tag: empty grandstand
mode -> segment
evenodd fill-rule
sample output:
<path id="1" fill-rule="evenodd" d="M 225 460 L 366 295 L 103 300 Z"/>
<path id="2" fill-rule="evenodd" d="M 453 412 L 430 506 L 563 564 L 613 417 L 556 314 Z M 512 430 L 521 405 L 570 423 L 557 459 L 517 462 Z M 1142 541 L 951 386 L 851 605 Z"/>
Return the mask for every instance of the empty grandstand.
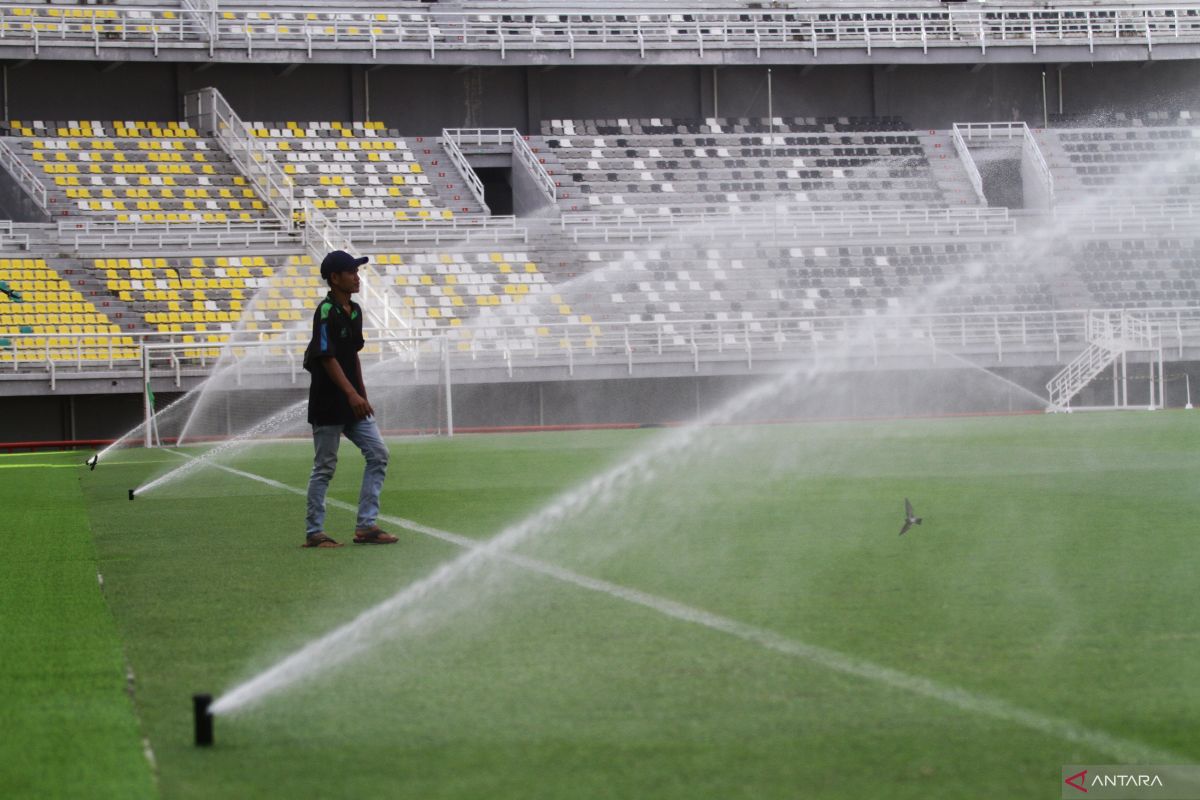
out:
<path id="1" fill-rule="evenodd" d="M 268 209 L 246 180 L 211 138 L 199 138 L 194 130 L 177 122 L 111 121 L 11 121 L 6 124 L 9 145 L 47 188 L 44 211 L 56 218 L 79 216 L 122 223 L 203 222 L 252 222 L 263 219 Z"/>
<path id="2" fill-rule="evenodd" d="M 32 305 L 10 307 L 3 357 L 30 386 L 47 370 L 83 377 L 96 365 L 133 378 L 168 363 L 177 390 L 202 380 L 208 363 L 228 355 L 294 376 L 294 367 L 271 361 L 301 345 L 311 305 L 325 293 L 312 265 L 338 239 L 372 256 L 367 282 L 373 323 L 384 337 L 449 337 L 466 376 L 566 368 L 569 375 L 693 375 L 707 358 L 719 373 L 837 348 L 861 337 L 861 319 L 870 319 L 872 362 L 882 342 L 902 364 L 906 346 L 956 347 L 1007 364 L 1050 367 L 1088 339 L 1089 309 L 1140 311 L 1159 321 L 1182 354 L 1195 327 L 1193 208 L 1187 204 L 1194 138 L 1189 116 L 1059 120 L 1061 126 L 1037 130 L 1005 123 L 920 132 L 899 117 L 631 118 L 544 120 L 536 137 L 455 129 L 434 140 L 372 123 L 303 120 L 243 123 L 234 110 L 208 117 L 202 110 L 187 121 L 10 120 L 4 127 L 12 189 L 54 222 L 15 223 L 9 242 L 41 257 L 9 261 L 52 271 L 54 288 L 19 271 L 7 276 Z M 555 205 L 517 202 L 540 212 L 514 219 L 492 216 L 481 192 L 464 188 L 498 164 L 510 193 L 540 197 L 551 180 Z M 1093 192 L 1120 189 L 1151 169 L 1155 204 L 1114 211 L 1118 198 L 1104 200 L 1116 226 L 1098 221 Z"/>

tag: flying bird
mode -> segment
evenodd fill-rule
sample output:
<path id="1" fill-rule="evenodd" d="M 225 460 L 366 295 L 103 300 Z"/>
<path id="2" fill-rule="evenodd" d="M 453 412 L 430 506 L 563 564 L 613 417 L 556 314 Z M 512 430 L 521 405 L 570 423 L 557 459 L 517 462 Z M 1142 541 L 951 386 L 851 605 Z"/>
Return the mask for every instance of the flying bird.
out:
<path id="1" fill-rule="evenodd" d="M 913 508 L 907 497 L 905 500 L 905 521 L 899 535 L 903 535 L 914 525 L 920 525 L 922 522 L 922 518 L 916 516 Z"/>

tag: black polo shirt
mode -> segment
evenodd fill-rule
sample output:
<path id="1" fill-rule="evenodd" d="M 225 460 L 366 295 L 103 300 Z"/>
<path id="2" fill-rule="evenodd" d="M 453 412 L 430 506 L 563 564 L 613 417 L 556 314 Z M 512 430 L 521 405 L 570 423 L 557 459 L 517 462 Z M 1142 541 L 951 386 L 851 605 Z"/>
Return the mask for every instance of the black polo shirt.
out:
<path id="1" fill-rule="evenodd" d="M 364 346 L 362 310 L 351 300 L 349 314 L 337 304 L 330 293 L 318 306 L 314 313 L 311 339 L 304 356 L 304 368 L 311 373 L 308 413 L 308 423 L 316 425 L 352 424 L 356 419 L 345 394 L 327 374 L 320 360 L 325 357 L 334 357 L 349 381 L 360 394 L 365 394 L 357 354 Z"/>

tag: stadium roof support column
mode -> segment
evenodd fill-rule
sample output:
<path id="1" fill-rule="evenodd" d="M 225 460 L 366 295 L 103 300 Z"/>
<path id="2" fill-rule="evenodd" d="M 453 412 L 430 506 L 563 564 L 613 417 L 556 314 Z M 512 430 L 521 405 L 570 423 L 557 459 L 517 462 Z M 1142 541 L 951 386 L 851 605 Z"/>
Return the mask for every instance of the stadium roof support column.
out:
<path id="1" fill-rule="evenodd" d="M 370 121 L 369 79 L 366 75 L 368 67 L 361 65 L 350 65 L 350 86 L 351 119 Z"/>
<path id="2" fill-rule="evenodd" d="M 527 66 L 524 71 L 525 75 L 526 103 L 526 130 L 536 133 L 540 131 L 542 115 L 542 96 L 541 87 L 543 74 L 548 71 L 546 67 Z"/>

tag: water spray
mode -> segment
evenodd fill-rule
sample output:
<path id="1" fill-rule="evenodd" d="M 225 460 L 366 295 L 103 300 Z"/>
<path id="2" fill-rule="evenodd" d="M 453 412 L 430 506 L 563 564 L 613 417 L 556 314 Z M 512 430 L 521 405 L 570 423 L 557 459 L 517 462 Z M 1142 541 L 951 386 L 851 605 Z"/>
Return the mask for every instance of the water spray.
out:
<path id="1" fill-rule="evenodd" d="M 196 747 L 207 747 L 213 745 L 213 716 L 210 710 L 210 706 L 212 702 L 212 695 L 205 693 L 193 694 L 194 734 Z"/>

